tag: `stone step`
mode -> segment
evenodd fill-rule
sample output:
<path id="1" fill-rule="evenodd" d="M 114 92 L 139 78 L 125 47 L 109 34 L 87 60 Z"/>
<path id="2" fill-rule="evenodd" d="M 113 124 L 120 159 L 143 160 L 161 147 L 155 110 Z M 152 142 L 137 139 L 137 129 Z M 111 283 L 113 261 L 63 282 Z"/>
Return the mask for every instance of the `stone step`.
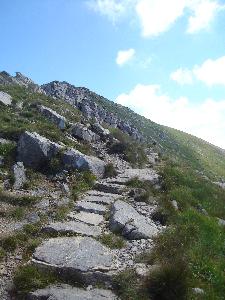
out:
<path id="1" fill-rule="evenodd" d="M 85 194 L 91 196 L 106 197 L 111 197 L 113 199 L 117 199 L 121 196 L 120 195 L 111 193 L 106 193 L 102 191 L 96 190 L 91 190 L 89 191 Z"/>
<path id="2" fill-rule="evenodd" d="M 109 226 L 111 231 L 115 232 L 119 232 L 125 237 L 132 240 L 139 239 L 148 239 L 154 237 L 158 232 L 158 228 L 150 218 L 145 217 L 139 213 L 129 204 L 121 200 L 117 200 L 112 206 L 111 210 L 111 214 Z"/>
<path id="3" fill-rule="evenodd" d="M 110 205 L 112 203 L 116 200 L 115 197 L 113 197 L 107 196 L 107 194 L 106 192 L 106 196 L 101 196 L 87 195 L 82 199 L 82 201 L 91 202 L 98 204 L 106 205 Z"/>
<path id="4" fill-rule="evenodd" d="M 98 182 L 95 187 L 96 189 L 105 193 L 109 193 L 121 195 L 125 193 L 127 188 L 126 186 L 119 184 L 113 184 L 106 182 Z"/>
<path id="5" fill-rule="evenodd" d="M 101 229 L 97 226 L 91 226 L 87 224 L 77 221 L 70 221 L 66 222 L 58 222 L 52 223 L 42 228 L 43 232 L 59 234 L 64 234 L 68 233 L 73 234 L 78 234 L 95 237 L 99 236 L 101 233 Z"/>
<path id="6" fill-rule="evenodd" d="M 93 202 L 89 202 L 81 200 L 82 201 L 78 201 L 75 206 L 75 209 L 79 211 L 83 211 L 87 212 L 92 213 L 103 215 L 104 215 L 107 210 L 107 207 L 105 205 L 97 204 Z"/>
<path id="7" fill-rule="evenodd" d="M 113 293 L 113 292 L 109 290 L 99 289 L 94 289 L 86 290 L 81 288 L 73 287 L 69 285 L 65 284 L 60 284 L 58 285 L 52 285 L 43 289 L 40 289 L 33 292 L 30 292 L 27 297 L 28 300 L 41 300 L 45 299 L 64 300 L 114 300 L 118 299 Z"/>
<path id="8" fill-rule="evenodd" d="M 50 270 L 55 271 L 64 279 L 74 280 L 86 284 L 106 283 L 111 284 L 112 278 L 116 273 L 115 257 L 112 251 L 98 241 L 90 237 L 60 237 L 58 238 L 53 238 L 46 240 L 38 247 L 36 249 L 33 255 L 32 263 L 38 267 L 42 268 L 46 268 Z"/>
<path id="9" fill-rule="evenodd" d="M 76 221 L 82 222 L 89 225 L 96 226 L 100 224 L 104 221 L 104 217 L 101 215 L 93 213 L 90 213 L 82 211 L 78 213 L 76 212 L 70 212 L 67 216 L 69 219 L 74 220 L 78 220 Z"/>

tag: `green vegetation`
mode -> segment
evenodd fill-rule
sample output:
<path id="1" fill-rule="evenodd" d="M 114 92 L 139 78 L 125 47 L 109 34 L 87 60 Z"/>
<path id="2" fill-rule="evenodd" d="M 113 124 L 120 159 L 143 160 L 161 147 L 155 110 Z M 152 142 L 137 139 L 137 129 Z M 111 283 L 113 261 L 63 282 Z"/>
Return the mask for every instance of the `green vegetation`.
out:
<path id="1" fill-rule="evenodd" d="M 105 168 L 105 172 L 104 176 L 105 178 L 110 177 L 115 177 L 117 176 L 117 172 L 113 164 L 111 163 L 110 163 L 106 165 Z"/>
<path id="2" fill-rule="evenodd" d="M 126 242 L 125 241 L 121 236 L 111 233 L 107 234 L 105 234 L 101 235 L 100 240 L 102 243 L 112 249 L 120 249 L 124 247 L 125 247 Z"/>
<path id="3" fill-rule="evenodd" d="M 14 251 L 16 249 L 17 245 L 17 241 L 14 236 L 8 236 L 10 237 L 6 237 L 0 240 L 0 244 L 2 248 L 6 251 Z"/>
<path id="4" fill-rule="evenodd" d="M 161 201 L 161 209 L 167 214 L 170 227 L 155 239 L 155 248 L 151 255 L 146 257 L 149 263 L 159 264 L 161 267 L 150 273 L 147 287 L 152 299 L 197 299 L 192 293 L 192 288 L 197 287 L 203 288 L 205 292 L 204 299 L 223 299 L 225 292 L 225 288 L 224 284 L 225 280 L 225 263 L 224 259 L 225 249 L 225 237 L 224 228 L 218 224 L 218 220 L 214 217 L 224 217 L 225 213 L 224 200 L 224 192 L 215 185 L 195 173 L 192 169 L 174 164 L 167 164 L 162 173 L 164 180 L 164 191 Z M 177 213 L 170 205 L 172 198 L 178 202 L 179 211 Z"/>
<path id="5" fill-rule="evenodd" d="M 118 154 L 122 155 L 123 158 L 134 166 L 142 167 L 146 162 L 147 164 L 147 157 L 143 147 L 144 146 L 139 143 L 137 143 L 133 140 L 126 134 L 122 133 L 119 129 L 111 129 L 111 132 L 113 135 L 118 141 L 119 142 L 113 142 L 113 143 L 109 145 L 109 153 L 114 154 Z"/>
<path id="6" fill-rule="evenodd" d="M 25 214 L 25 210 L 24 207 L 15 207 L 14 209 L 8 212 L 7 216 L 17 220 L 21 220 L 23 219 Z"/>
<path id="7" fill-rule="evenodd" d="M 5 192 L 0 190 L 0 200 L 1 202 L 5 202 L 16 206 L 30 206 L 36 203 L 39 199 L 39 197 L 33 196 L 23 195 L 25 196 L 18 196 L 11 193 Z"/>
<path id="8" fill-rule="evenodd" d="M 126 184 L 128 187 L 140 189 L 140 192 L 142 189 L 142 192 L 136 196 L 135 195 L 135 200 L 138 201 L 146 202 L 147 203 L 151 203 L 152 197 L 156 195 L 157 195 L 157 191 L 153 189 L 152 185 L 147 181 L 141 181 L 137 178 L 133 178 L 126 183 Z M 154 199 L 156 199 L 155 197 Z"/>
<path id="9" fill-rule="evenodd" d="M 84 171 L 84 172 L 79 173 L 77 172 L 74 177 L 73 175 L 72 193 L 72 198 L 75 200 L 77 200 L 79 195 L 90 189 L 94 186 L 96 179 L 95 175 L 88 171 Z"/>
<path id="10" fill-rule="evenodd" d="M 57 282 L 57 278 L 54 274 L 50 272 L 45 270 L 41 271 L 36 267 L 32 265 L 26 265 L 19 268 L 18 269 L 15 275 L 14 279 L 14 283 L 17 291 L 18 297 L 22 297 L 26 295 L 29 292 L 38 289 L 43 288 L 49 285 Z"/>
<path id="11" fill-rule="evenodd" d="M 6 251 L 1 247 L 0 248 L 0 262 L 3 260 L 6 255 Z"/>
<path id="12" fill-rule="evenodd" d="M 12 163 L 15 159 L 16 151 L 16 147 L 15 143 L 6 143 L 4 144 L 0 144 L 0 156 L 3 156 L 4 158 L 4 164 L 8 166 L 12 164 Z"/>
<path id="13" fill-rule="evenodd" d="M 140 299 L 144 300 L 148 300 L 149 298 L 147 292 L 147 290 L 142 283 L 137 277 L 135 271 L 131 269 L 127 269 L 116 276 L 114 278 L 114 287 L 117 291 L 118 295 L 119 296 L 121 300 L 140 300 Z"/>

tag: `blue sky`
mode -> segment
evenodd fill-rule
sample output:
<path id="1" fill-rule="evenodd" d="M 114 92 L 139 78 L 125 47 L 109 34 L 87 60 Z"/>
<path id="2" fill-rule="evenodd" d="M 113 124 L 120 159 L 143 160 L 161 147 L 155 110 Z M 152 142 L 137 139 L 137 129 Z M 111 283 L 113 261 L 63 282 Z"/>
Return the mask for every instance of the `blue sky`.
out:
<path id="1" fill-rule="evenodd" d="M 77 86 L 85 86 L 110 99 L 127 106 L 158 123 L 166 125 L 191 133 L 217 145 L 225 148 L 225 0 L 220 0 L 100 0 L 0 0 L 0 29 L 1 37 L 0 60 L 1 70 L 5 70 L 12 74 L 18 70 L 40 84 L 55 80 L 65 80 Z"/>

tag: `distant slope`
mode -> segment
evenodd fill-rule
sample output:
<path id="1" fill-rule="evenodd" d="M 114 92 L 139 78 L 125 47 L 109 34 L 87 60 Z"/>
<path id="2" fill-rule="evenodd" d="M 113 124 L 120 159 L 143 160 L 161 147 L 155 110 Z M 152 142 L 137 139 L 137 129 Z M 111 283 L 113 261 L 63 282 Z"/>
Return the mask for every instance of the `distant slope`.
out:
<path id="1" fill-rule="evenodd" d="M 225 151 L 202 140 L 189 134 L 164 126 L 157 124 L 146 118 L 137 114 L 130 109 L 121 105 L 115 103 L 83 87 L 76 87 L 66 82 L 55 81 L 44 85 L 40 87 L 31 80 L 18 72 L 15 77 L 11 76 L 6 72 L 0 72 L 0 84 L 6 87 L 7 86 L 16 84 L 27 88 L 34 92 L 45 93 L 49 96 L 57 100 L 63 100 L 76 107 L 84 113 L 88 113 L 89 108 L 92 112 L 91 117 L 99 117 L 111 124 L 116 122 L 118 128 L 129 134 L 138 141 L 144 138 L 145 142 L 153 146 L 165 156 L 186 164 L 203 173 L 213 179 L 225 178 Z"/>

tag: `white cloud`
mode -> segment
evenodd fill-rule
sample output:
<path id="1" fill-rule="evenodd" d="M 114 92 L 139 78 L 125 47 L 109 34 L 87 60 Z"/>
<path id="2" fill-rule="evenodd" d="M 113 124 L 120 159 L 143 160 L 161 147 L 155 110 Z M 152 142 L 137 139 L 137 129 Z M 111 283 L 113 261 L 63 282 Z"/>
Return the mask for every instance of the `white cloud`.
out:
<path id="1" fill-rule="evenodd" d="M 162 93 L 159 85 L 144 85 L 138 84 L 135 88 L 128 93 L 121 94 L 117 97 L 116 102 L 129 107 L 144 116 L 158 123 L 172 127 L 181 130 L 199 137 L 218 146 L 225 148 L 225 100 L 217 101 L 211 99 L 207 99 L 203 102 L 199 104 L 192 104 L 186 97 L 181 97 L 177 99 L 172 99 L 169 95 Z"/>
<path id="2" fill-rule="evenodd" d="M 209 59 L 204 62 L 201 66 L 198 66 L 194 67 L 193 72 L 194 76 L 199 80 L 203 82 L 209 86 L 216 85 L 225 85 L 225 56 L 224 56 L 215 60 Z"/>
<path id="3" fill-rule="evenodd" d="M 183 15 L 183 11 L 185 7 L 185 0 L 172 0 L 168 1 L 162 0 L 139 0 L 136 6 L 136 12 L 140 20 L 142 31 L 142 35 L 145 37 L 158 35 L 163 32 L 167 31 L 178 18 Z"/>
<path id="4" fill-rule="evenodd" d="M 179 69 L 178 69 L 172 73 L 171 72 L 170 78 L 175 81 L 176 81 L 181 85 L 188 84 L 192 84 L 193 82 L 193 76 L 191 71 L 187 69 L 183 69 L 181 68 Z"/>
<path id="5" fill-rule="evenodd" d="M 111 21 L 114 23 L 122 16 L 125 14 L 127 7 L 127 6 L 130 1 L 130 0 L 91 0 L 87 1 L 87 3 L 90 8 L 104 16 L 105 16 Z"/>
<path id="6" fill-rule="evenodd" d="M 193 1 L 193 2 L 190 7 L 193 11 L 193 16 L 190 16 L 188 24 L 188 27 L 187 32 L 190 33 L 195 33 L 203 29 L 207 29 L 212 21 L 213 21 L 217 13 L 221 10 L 222 6 L 220 6 L 218 2 L 209 0 L 202 0 L 198 1 Z"/>
<path id="7" fill-rule="evenodd" d="M 135 54 L 135 50 L 131 48 L 131 49 L 126 50 L 122 50 L 118 51 L 116 59 L 116 63 L 120 66 L 122 66 L 128 62 L 132 60 Z"/>
<path id="8" fill-rule="evenodd" d="M 107 17 L 114 23 L 119 20 L 122 16 L 131 14 L 132 19 L 137 18 L 139 20 L 143 37 L 150 37 L 157 36 L 169 30 L 176 21 L 181 17 L 188 16 L 188 20 L 187 33 L 192 34 L 204 29 L 207 29 L 214 19 L 219 11 L 225 8 L 225 6 L 220 4 L 217 0 L 143 0 L 88 0 L 88 5 L 97 12 Z"/>
<path id="9" fill-rule="evenodd" d="M 210 59 L 206 60 L 202 65 L 198 65 L 194 66 L 192 70 L 184 69 L 179 69 L 170 74 L 170 78 L 175 81 L 182 85 L 183 84 L 190 84 L 194 81 L 192 80 L 195 79 L 204 83 L 209 86 L 218 85 L 224 85 L 225 87 L 225 56 L 223 56 L 219 58 L 214 60 Z"/>

